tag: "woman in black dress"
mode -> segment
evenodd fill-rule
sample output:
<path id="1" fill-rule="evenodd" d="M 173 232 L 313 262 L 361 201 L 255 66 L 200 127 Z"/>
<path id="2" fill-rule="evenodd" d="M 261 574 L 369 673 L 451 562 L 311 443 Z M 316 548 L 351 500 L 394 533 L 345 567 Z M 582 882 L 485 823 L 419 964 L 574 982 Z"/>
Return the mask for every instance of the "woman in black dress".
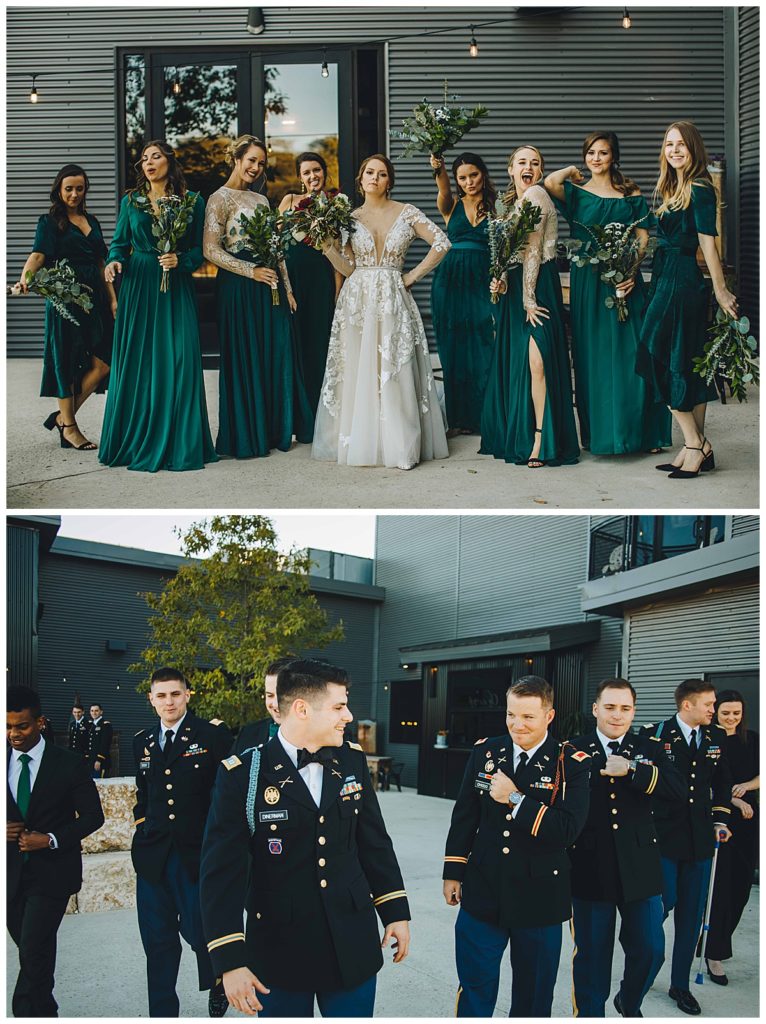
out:
<path id="1" fill-rule="evenodd" d="M 758 822 L 759 758 L 759 736 L 746 727 L 746 709 L 742 694 L 735 690 L 724 690 L 717 695 L 716 720 L 727 732 L 723 750 L 730 764 L 733 784 L 732 791 L 731 839 L 719 847 L 708 937 L 705 950 L 708 976 L 718 985 L 729 984 L 721 961 L 732 958 L 732 937 L 748 901 L 757 861 Z"/>

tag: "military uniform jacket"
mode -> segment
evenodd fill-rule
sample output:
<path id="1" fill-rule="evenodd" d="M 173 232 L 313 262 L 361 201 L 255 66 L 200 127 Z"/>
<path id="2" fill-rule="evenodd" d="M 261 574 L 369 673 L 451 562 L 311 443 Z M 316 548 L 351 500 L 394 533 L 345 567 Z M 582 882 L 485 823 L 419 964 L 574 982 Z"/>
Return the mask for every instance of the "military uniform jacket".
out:
<path id="1" fill-rule="evenodd" d="M 90 720 L 87 730 L 87 759 L 92 769 L 96 761 L 100 762 L 102 777 L 107 775 L 110 764 L 110 756 L 113 733 L 112 723 L 102 717 L 97 724 Z"/>
<path id="2" fill-rule="evenodd" d="M 678 801 L 684 797 L 684 783 L 664 753 L 662 742 L 652 737 L 627 733 L 618 752 L 620 756 L 636 762 L 635 770 L 622 777 L 609 777 L 599 774 L 606 764 L 606 754 L 595 730 L 571 741 L 573 746 L 591 756 L 590 801 L 588 816 L 584 829 L 569 851 L 572 867 L 572 895 L 582 899 L 618 903 L 642 900 L 662 892 L 662 874 L 660 849 L 652 813 L 652 796 L 659 796 Z"/>
<path id="3" fill-rule="evenodd" d="M 725 730 L 716 724 L 700 727 L 699 750 L 692 752 L 674 716 L 660 726 L 645 726 L 641 735 L 659 735 L 664 752 L 670 759 L 685 785 L 681 799 L 674 799 L 660 793 L 653 796 L 653 810 L 662 856 L 675 860 L 690 861 L 710 859 L 713 855 L 715 839 L 713 825 L 714 821 L 728 823 L 731 815 L 731 799 L 732 777 L 724 751 Z"/>
<path id="4" fill-rule="evenodd" d="M 134 754 L 137 766 L 137 801 L 134 808 L 135 830 L 132 845 L 132 861 L 137 873 L 151 882 L 159 883 L 171 845 L 176 848 L 192 880 L 198 879 L 201 846 L 211 793 L 219 763 L 229 750 L 232 736 L 225 725 L 214 725 L 187 712 L 179 732 L 174 738 L 173 748 L 167 762 L 159 744 L 160 720 L 151 730 L 141 730 L 134 738 Z"/>
<path id="5" fill-rule="evenodd" d="M 588 809 L 590 756 L 564 744 L 564 757 L 559 766 L 560 743 L 549 736 L 522 771 L 513 774 L 513 744 L 509 735 L 488 739 L 473 749 L 454 808 L 446 846 L 443 878 L 462 882 L 462 905 L 467 912 L 483 921 L 503 927 L 537 927 L 555 924 L 571 917 L 570 863 L 566 850 L 577 838 L 586 820 Z M 499 804 L 489 794 L 489 780 L 498 768 L 508 775 L 525 796 L 514 817 L 512 804 Z"/>
<path id="6" fill-rule="evenodd" d="M 262 750 L 256 789 L 251 789 L 252 752 L 229 757 L 219 769 L 202 851 L 201 902 L 204 932 L 216 974 L 247 965 L 265 985 L 292 990 L 331 990 L 355 988 L 374 975 L 383 964 L 377 915 L 384 924 L 411 918 L 396 855 L 385 827 L 363 752 L 344 743 L 330 764 L 324 767 L 319 807 L 276 735 Z M 243 896 L 246 890 L 247 935 L 243 927 Z"/>
<path id="7" fill-rule="evenodd" d="M 88 754 L 88 722 L 83 718 L 79 723 L 72 719 L 69 724 L 68 731 L 68 749 L 77 753 L 84 757 Z"/>
<path id="8" fill-rule="evenodd" d="M 273 720 L 269 715 L 268 717 L 253 723 L 248 723 L 242 727 L 231 748 L 231 753 L 238 755 L 253 747 L 262 746 L 269 742 L 270 736 L 269 730 Z"/>

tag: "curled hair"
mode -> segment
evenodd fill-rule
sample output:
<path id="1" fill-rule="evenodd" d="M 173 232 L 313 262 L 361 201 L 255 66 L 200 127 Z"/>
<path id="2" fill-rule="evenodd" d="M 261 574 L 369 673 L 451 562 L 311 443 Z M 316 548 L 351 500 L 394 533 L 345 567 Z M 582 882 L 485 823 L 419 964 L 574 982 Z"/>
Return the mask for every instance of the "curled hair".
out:
<path id="1" fill-rule="evenodd" d="M 144 173 L 142 164 L 144 155 L 149 148 L 156 147 L 168 159 L 168 171 L 165 184 L 165 194 L 183 196 L 187 190 L 186 182 L 175 152 L 165 140 L 151 140 L 143 145 L 139 159 L 134 166 L 136 174 L 136 186 L 128 191 L 128 195 L 137 192 L 147 192 L 149 188 L 149 182 Z"/>
<path id="2" fill-rule="evenodd" d="M 527 675 L 521 677 L 508 688 L 507 695 L 513 695 L 519 697 L 538 697 L 544 708 L 552 708 L 554 703 L 554 691 L 552 686 L 548 681 L 541 677 L 533 675 Z"/>
<path id="3" fill-rule="evenodd" d="M 582 157 L 584 162 L 588 152 L 595 142 L 603 139 L 608 145 L 611 152 L 611 160 L 609 168 L 609 173 L 612 186 L 625 197 L 638 191 L 638 187 L 634 181 L 626 177 L 619 169 L 620 161 L 620 148 L 617 134 L 611 131 L 593 131 L 585 138 L 582 148 Z"/>
<path id="4" fill-rule="evenodd" d="M 542 154 L 538 147 L 530 144 L 523 144 L 516 147 L 510 155 L 507 164 L 509 169 L 511 168 L 514 158 L 521 150 L 530 149 L 534 151 L 540 159 L 541 181 L 545 176 L 545 170 L 544 159 Z M 510 185 L 506 193 L 503 195 L 502 200 L 505 205 L 512 205 L 516 200 L 517 196 L 515 183 L 511 177 Z"/>
<path id="5" fill-rule="evenodd" d="M 393 165 L 389 158 L 383 154 L 377 153 L 369 156 L 364 159 L 361 164 L 355 180 L 356 191 L 363 196 L 362 183 L 362 177 L 366 167 L 371 160 L 377 160 L 383 163 L 387 170 L 389 178 L 389 192 L 393 190 L 395 183 L 395 170 Z"/>
<path id="6" fill-rule="evenodd" d="M 249 134 L 243 134 L 238 137 L 229 144 L 226 149 L 226 159 L 229 166 L 233 168 L 237 160 L 241 160 L 247 151 L 251 146 L 255 146 L 261 149 L 266 156 L 267 150 L 266 144 L 256 136 Z"/>
<path id="7" fill-rule="evenodd" d="M 285 715 L 295 699 L 302 699 L 309 703 L 313 703 L 325 694 L 328 684 L 335 683 L 349 688 L 350 683 L 347 671 L 323 661 L 311 659 L 292 660 L 280 669 L 277 675 L 277 699 L 280 715 Z"/>
<path id="8" fill-rule="evenodd" d="M 713 188 L 711 175 L 707 168 L 708 160 L 704 142 L 699 131 L 692 121 L 680 120 L 670 124 L 664 134 L 659 157 L 660 174 L 653 195 L 655 202 L 661 202 L 655 211 L 657 215 L 670 211 L 685 209 L 690 205 L 692 185 L 696 182 L 705 181 Z M 669 164 L 665 155 L 665 145 L 669 132 L 674 129 L 678 130 L 687 148 L 690 158 L 690 165 L 679 173 Z"/>
<path id="9" fill-rule="evenodd" d="M 715 720 L 718 724 L 718 712 L 721 705 L 725 703 L 732 703 L 737 702 L 741 704 L 742 708 L 742 714 L 741 719 L 735 730 L 735 734 L 743 743 L 747 743 L 747 734 L 746 707 L 744 699 L 741 693 L 736 690 L 730 689 L 721 691 L 717 695 L 715 709 Z"/>
<path id="10" fill-rule="evenodd" d="M 328 170 L 326 161 L 322 155 L 312 151 L 301 152 L 296 158 L 295 163 L 296 176 L 300 177 L 300 170 L 303 162 L 315 162 L 319 164 L 323 171 L 325 179 L 324 185 L 328 184 L 327 183 Z"/>
<path id="11" fill-rule="evenodd" d="M 66 164 L 58 172 L 51 188 L 50 195 L 51 204 L 49 213 L 60 231 L 65 231 L 69 223 L 66 207 L 60 193 L 61 185 L 66 177 L 82 176 L 84 180 L 85 188 L 82 199 L 76 211 L 84 216 L 87 212 L 86 207 L 86 198 L 90 185 L 88 177 L 84 169 L 76 164 Z"/>
<path id="12" fill-rule="evenodd" d="M 494 212 L 498 194 L 497 189 L 490 177 L 488 169 L 484 161 L 478 154 L 471 152 L 463 152 L 456 157 L 452 165 L 452 172 L 455 183 L 458 198 L 462 198 L 465 194 L 458 184 L 457 177 L 457 171 L 461 165 L 473 165 L 483 174 L 482 198 L 478 206 L 478 215 L 483 216 Z"/>

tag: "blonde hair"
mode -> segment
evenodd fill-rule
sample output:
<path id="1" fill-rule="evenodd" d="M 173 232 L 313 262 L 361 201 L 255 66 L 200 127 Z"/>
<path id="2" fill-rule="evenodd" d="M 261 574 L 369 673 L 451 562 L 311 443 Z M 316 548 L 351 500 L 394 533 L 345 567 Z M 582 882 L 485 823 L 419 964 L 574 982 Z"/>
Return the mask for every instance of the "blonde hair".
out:
<path id="1" fill-rule="evenodd" d="M 250 134 L 243 134 L 230 143 L 226 150 L 226 159 L 229 166 L 233 168 L 236 161 L 240 160 L 251 146 L 256 146 L 262 149 L 265 155 L 267 155 L 267 148 L 265 143 L 257 137 Z"/>
<path id="2" fill-rule="evenodd" d="M 660 174 L 653 195 L 654 203 L 660 202 L 655 211 L 658 216 L 669 211 L 686 209 L 690 205 L 692 187 L 695 181 L 703 180 L 713 185 L 711 176 L 707 168 L 708 160 L 704 142 L 699 131 L 692 121 L 680 120 L 670 124 L 664 134 L 659 157 Z M 680 133 L 690 157 L 690 164 L 679 173 L 669 164 L 665 155 L 665 146 L 668 134 L 674 128 Z"/>
<path id="3" fill-rule="evenodd" d="M 525 149 L 529 149 L 534 151 L 540 159 L 541 171 L 541 181 L 545 174 L 544 158 L 538 147 L 530 144 L 524 144 L 516 147 L 509 157 L 507 163 L 508 168 L 511 168 L 514 159 L 518 152 Z M 512 205 L 516 200 L 516 186 L 511 175 L 510 185 L 508 189 L 501 198 L 503 203 L 507 206 Z"/>

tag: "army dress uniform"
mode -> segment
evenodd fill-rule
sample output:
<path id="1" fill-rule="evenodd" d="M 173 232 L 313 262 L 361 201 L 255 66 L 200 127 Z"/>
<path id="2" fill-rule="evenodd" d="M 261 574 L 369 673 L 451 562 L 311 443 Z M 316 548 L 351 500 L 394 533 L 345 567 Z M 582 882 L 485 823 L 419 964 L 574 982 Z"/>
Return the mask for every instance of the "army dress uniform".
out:
<path id="1" fill-rule="evenodd" d="M 573 746 L 590 754 L 591 762 L 589 814 L 583 831 L 569 851 L 572 868 L 574 962 L 573 966 L 573 1000 L 575 1016 L 605 1017 L 605 1004 L 609 996 L 617 909 L 622 917 L 619 938 L 625 954 L 624 975 L 615 1001 L 624 1016 L 637 1016 L 643 999 L 664 960 L 663 906 L 661 897 L 663 878 L 659 843 L 652 815 L 652 796 L 679 800 L 685 795 L 683 782 L 664 752 L 662 743 L 653 736 L 625 734 L 619 743 L 594 731 L 570 740 Z M 608 757 L 603 743 L 613 744 L 609 752 L 628 759 L 633 766 L 625 777 L 601 776 Z"/>
<path id="2" fill-rule="evenodd" d="M 68 749 L 80 755 L 83 759 L 87 759 L 88 755 L 88 723 L 84 716 L 78 722 L 73 718 L 70 720 L 68 728 Z"/>
<path id="3" fill-rule="evenodd" d="M 137 909 L 140 934 L 146 955 L 150 1016 L 178 1016 L 180 1008 L 175 989 L 181 953 L 179 931 L 196 953 L 200 991 L 213 988 L 215 978 L 205 946 L 199 907 L 199 866 L 204 828 L 218 765 L 230 748 L 231 734 L 224 725 L 215 725 L 188 712 L 174 728 L 171 748 L 166 757 L 160 735 L 165 730 L 159 719 L 153 729 L 141 730 L 134 738 L 134 754 L 137 766 L 137 801 L 134 809 L 135 829 L 130 856 L 137 874 Z"/>
<path id="4" fill-rule="evenodd" d="M 102 717 L 96 721 L 90 720 L 87 729 L 87 758 L 93 779 L 108 778 L 111 761 L 111 748 L 113 736 L 113 726 L 109 721 Z M 95 768 L 96 761 L 100 763 L 100 770 Z"/>
<path id="5" fill-rule="evenodd" d="M 689 980 L 694 953 L 701 927 L 715 841 L 714 822 L 728 823 L 731 813 L 731 773 L 724 751 L 725 730 L 716 724 L 696 727 L 694 750 L 685 735 L 676 715 L 663 723 L 643 727 L 642 735 L 658 737 L 663 749 L 683 782 L 683 793 L 680 800 L 656 793 L 653 799 L 653 810 L 662 860 L 664 916 L 674 910 L 675 931 L 670 986 L 681 991 L 689 991 Z"/>
<path id="6" fill-rule="evenodd" d="M 456 1016 L 492 1017 L 497 999 L 501 958 L 510 938 L 513 979 L 510 1016 L 549 1016 L 561 948 L 561 923 L 571 917 L 570 863 L 566 850 L 580 833 L 588 813 L 590 756 L 548 736 L 539 747 L 533 749 L 525 766 L 514 769 L 514 745 L 509 735 L 488 739 L 473 749 L 455 805 L 446 845 L 443 878 L 462 882 L 461 906 L 456 923 L 456 957 L 459 982 Z M 516 808 L 493 800 L 489 792 L 491 777 L 499 769 L 512 778 L 524 798 Z"/>
<path id="7" fill-rule="evenodd" d="M 280 726 L 269 716 L 261 720 L 244 725 L 235 739 L 231 749 L 231 754 L 240 755 L 246 750 L 256 747 L 265 745 L 277 732 Z"/>
<path id="8" fill-rule="evenodd" d="M 226 759 L 219 771 L 203 846 L 201 877 L 202 916 L 209 951 L 217 975 L 247 966 L 272 993 L 258 996 L 264 1007 L 263 1016 L 312 1016 L 315 995 L 324 1016 L 372 1016 L 376 975 L 383 963 L 377 917 L 385 925 L 410 918 L 408 903 L 396 857 L 371 782 L 364 753 L 355 744 L 331 748 L 321 772 L 321 794 L 318 805 L 278 734 L 262 748 Z M 243 909 L 247 909 L 247 931 L 243 927 Z"/>

